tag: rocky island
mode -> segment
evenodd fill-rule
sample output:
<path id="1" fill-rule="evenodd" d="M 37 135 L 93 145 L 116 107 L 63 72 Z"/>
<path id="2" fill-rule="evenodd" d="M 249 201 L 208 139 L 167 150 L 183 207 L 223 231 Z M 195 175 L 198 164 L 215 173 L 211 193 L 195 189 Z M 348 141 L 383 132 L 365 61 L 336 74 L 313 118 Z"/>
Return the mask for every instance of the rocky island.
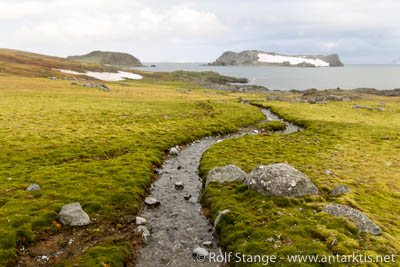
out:
<path id="1" fill-rule="evenodd" d="M 88 54 L 79 56 L 73 56 L 67 57 L 68 59 L 80 62 L 95 64 L 109 65 L 117 67 L 140 67 L 144 66 L 139 59 L 127 53 L 113 52 L 94 51 Z"/>
<path id="2" fill-rule="evenodd" d="M 337 54 L 326 55 L 289 55 L 279 54 L 271 52 L 267 52 L 256 50 L 248 50 L 237 53 L 230 51 L 224 52 L 217 60 L 207 65 L 214 66 L 237 65 L 272 65 L 285 66 L 308 67 L 339 67 L 344 66 Z"/>

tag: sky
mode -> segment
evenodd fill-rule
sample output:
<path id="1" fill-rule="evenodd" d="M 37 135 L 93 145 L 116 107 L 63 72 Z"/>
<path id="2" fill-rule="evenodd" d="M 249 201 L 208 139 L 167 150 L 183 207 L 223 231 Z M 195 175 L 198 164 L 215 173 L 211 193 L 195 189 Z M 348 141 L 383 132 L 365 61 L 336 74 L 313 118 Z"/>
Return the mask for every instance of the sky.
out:
<path id="1" fill-rule="evenodd" d="M 338 53 L 345 64 L 382 64 L 391 63 L 400 56 L 400 0 L 239 0 L 204 0 L 198 1 L 162 0 L 0 0 L 0 48 L 10 48 L 62 57 L 83 54 L 96 50 L 126 52 L 138 57 L 142 62 L 212 62 L 225 51 L 259 50 L 287 54 L 325 54 Z"/>

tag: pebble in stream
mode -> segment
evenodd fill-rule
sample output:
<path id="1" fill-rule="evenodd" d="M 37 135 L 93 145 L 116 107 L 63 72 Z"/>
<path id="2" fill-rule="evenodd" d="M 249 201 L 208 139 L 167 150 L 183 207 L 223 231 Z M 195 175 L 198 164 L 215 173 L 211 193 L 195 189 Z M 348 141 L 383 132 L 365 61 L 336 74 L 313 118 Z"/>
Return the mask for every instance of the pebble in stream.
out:
<path id="1" fill-rule="evenodd" d="M 213 227 L 209 222 L 207 218 L 200 213 L 201 206 L 197 201 L 200 195 L 202 187 L 202 183 L 200 178 L 197 173 L 200 160 L 204 152 L 210 147 L 221 140 L 221 138 L 213 137 L 208 137 L 193 143 L 164 162 L 162 173 L 160 178 L 155 182 L 150 195 L 161 202 L 160 206 L 153 208 L 146 207 L 140 216 L 146 218 L 148 228 L 151 232 L 151 237 L 147 239 L 147 243 L 145 247 L 141 249 L 141 255 L 139 260 L 137 266 L 142 267 L 175 266 L 173 267 L 208 266 L 222 266 L 221 264 L 215 263 L 210 263 L 208 259 L 201 259 L 205 262 L 196 261 L 193 257 L 194 249 L 203 248 L 209 252 L 219 255 L 222 251 L 216 246 L 212 246 L 213 243 L 217 244 L 213 234 Z M 271 112 L 267 110 L 262 110 L 268 120 L 280 120 L 275 117 L 271 118 Z M 242 134 L 235 134 L 224 137 L 223 139 L 227 139 L 244 135 Z M 184 190 L 176 190 L 176 183 L 184 185 Z M 297 127 L 291 128 L 290 132 L 297 131 Z M 185 200 L 190 196 L 190 200 Z"/>

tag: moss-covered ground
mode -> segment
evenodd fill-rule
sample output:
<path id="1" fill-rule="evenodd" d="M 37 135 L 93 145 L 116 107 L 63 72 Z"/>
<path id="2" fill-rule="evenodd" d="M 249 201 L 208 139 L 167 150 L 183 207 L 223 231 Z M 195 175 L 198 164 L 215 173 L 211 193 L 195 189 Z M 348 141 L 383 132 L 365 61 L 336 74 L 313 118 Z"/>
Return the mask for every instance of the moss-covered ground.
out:
<path id="1" fill-rule="evenodd" d="M 258 129 L 268 131 L 278 131 L 285 130 L 286 126 L 284 122 L 278 121 L 269 121 L 271 122 L 261 123 L 257 125 Z"/>
<path id="2" fill-rule="evenodd" d="M 10 76 L 2 74 L 0 80 L 0 265 L 13 264 L 18 246 L 33 244 L 46 232 L 55 233 L 66 230 L 58 222 L 58 213 L 63 205 L 73 202 L 80 202 L 83 208 L 98 226 L 104 221 L 115 221 L 127 214 L 136 215 L 151 183 L 154 167 L 162 164 L 163 155 L 172 146 L 184 144 L 207 135 L 215 135 L 236 131 L 239 126 L 251 124 L 263 117 L 257 108 L 232 102 L 236 98 L 226 95 L 206 92 L 184 82 L 140 81 L 107 84 L 112 92 L 104 92 L 98 89 L 71 85 L 70 81 Z M 90 249 L 77 261 L 84 266 L 122 266 L 131 249 L 124 243 L 117 244 L 109 242 Z M 42 190 L 30 193 L 24 189 L 32 183 L 39 184 Z M 187 93 L 178 92 L 177 88 L 193 89 Z"/>
<path id="3" fill-rule="evenodd" d="M 224 184 L 210 183 L 205 189 L 202 199 L 203 205 L 209 208 L 214 220 L 220 210 L 231 209 L 230 213 L 223 215 L 217 229 L 222 246 L 229 252 L 257 255 L 275 255 L 284 259 L 280 261 L 279 266 L 299 266 L 299 263 L 289 264 L 286 260 L 287 255 L 301 254 L 306 255 L 345 255 L 354 253 L 365 253 L 369 255 L 399 254 L 400 250 L 400 104 L 398 98 L 386 98 L 380 97 L 373 101 L 357 101 L 358 104 L 377 106 L 380 101 L 386 104 L 386 111 L 352 109 L 353 102 L 331 102 L 327 105 L 313 105 L 306 103 L 274 102 L 264 102 L 264 107 L 269 107 L 280 116 L 301 126 L 305 127 L 305 131 L 291 134 L 253 135 L 232 139 L 216 144 L 205 153 L 201 162 L 200 171 L 203 178 L 213 167 L 234 164 L 249 172 L 256 166 L 282 162 L 287 162 L 308 175 L 320 190 L 320 195 L 294 199 L 263 196 L 238 183 Z M 338 203 L 348 205 L 365 213 L 383 229 L 382 236 L 374 236 L 365 233 L 359 234 L 356 225 L 340 217 L 333 217 L 322 211 L 322 207 L 328 203 Z M 350 188 L 351 194 L 330 197 L 329 192 L 336 186 L 344 183 Z M 262 264 L 247 264 L 236 263 L 235 266 L 262 266 Z M 397 264 L 380 263 L 381 266 L 398 266 L 399 262 L 397 257 Z M 308 263 L 303 266 L 325 265 Z"/>

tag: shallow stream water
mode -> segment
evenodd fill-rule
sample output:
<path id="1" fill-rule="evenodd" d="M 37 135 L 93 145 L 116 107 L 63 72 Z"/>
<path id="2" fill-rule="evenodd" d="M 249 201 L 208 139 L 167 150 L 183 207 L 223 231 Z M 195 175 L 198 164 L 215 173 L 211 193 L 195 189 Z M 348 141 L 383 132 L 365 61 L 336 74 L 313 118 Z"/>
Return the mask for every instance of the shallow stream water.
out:
<path id="1" fill-rule="evenodd" d="M 221 250 L 218 246 L 218 241 L 213 234 L 214 230 L 208 219 L 201 213 L 201 206 L 198 202 L 202 188 L 202 181 L 198 174 L 198 170 L 201 158 L 204 152 L 213 145 L 218 142 L 232 138 L 238 137 L 248 134 L 258 134 L 253 128 L 247 128 L 236 134 L 229 135 L 222 137 L 209 137 L 196 141 L 182 149 L 178 156 L 172 156 L 164 162 L 160 178 L 152 185 L 151 196 L 155 198 L 161 202 L 160 206 L 154 208 L 146 207 L 140 215 L 147 220 L 147 226 L 151 233 L 151 237 L 147 238 L 146 245 L 141 251 L 141 256 L 137 265 L 140 267 L 172 266 L 176 267 L 203 266 L 220 266 L 216 263 L 204 262 L 196 261 L 192 255 L 193 250 L 198 247 L 202 247 L 213 253 L 220 254 Z M 263 122 L 276 120 L 283 121 L 278 117 L 266 109 L 261 109 L 267 118 Z M 287 127 L 283 133 L 291 133 L 302 129 L 286 121 Z M 184 190 L 179 190 L 175 189 L 175 182 L 183 182 L 184 186 Z M 212 248 L 205 248 L 202 242 L 212 241 Z M 187 193 L 192 196 L 192 200 L 185 200 L 184 197 Z"/>

